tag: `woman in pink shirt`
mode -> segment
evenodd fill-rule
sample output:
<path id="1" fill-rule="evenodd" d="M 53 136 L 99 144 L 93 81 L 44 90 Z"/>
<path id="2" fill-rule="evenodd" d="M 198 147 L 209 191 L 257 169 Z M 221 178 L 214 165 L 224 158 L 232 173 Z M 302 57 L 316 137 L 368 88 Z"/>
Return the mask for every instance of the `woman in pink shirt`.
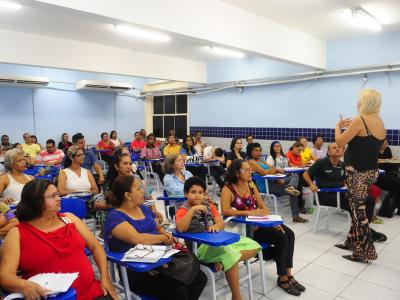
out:
<path id="1" fill-rule="evenodd" d="M 150 133 L 147 137 L 147 143 L 145 147 L 141 150 L 141 158 L 144 159 L 158 159 L 162 157 L 162 156 L 161 152 L 159 148 L 156 144 L 156 139 L 154 134 Z M 156 161 L 151 163 L 154 172 L 157 173 L 160 178 L 161 182 L 163 182 L 164 175 L 165 175 L 162 170 L 162 166 L 160 161 Z"/>
<path id="2" fill-rule="evenodd" d="M 97 143 L 96 148 L 96 150 L 100 151 L 101 158 L 105 161 L 110 165 L 113 163 L 112 158 L 113 154 L 113 150 L 115 147 L 115 146 L 111 141 L 107 132 L 103 132 L 101 135 L 101 140 Z"/>

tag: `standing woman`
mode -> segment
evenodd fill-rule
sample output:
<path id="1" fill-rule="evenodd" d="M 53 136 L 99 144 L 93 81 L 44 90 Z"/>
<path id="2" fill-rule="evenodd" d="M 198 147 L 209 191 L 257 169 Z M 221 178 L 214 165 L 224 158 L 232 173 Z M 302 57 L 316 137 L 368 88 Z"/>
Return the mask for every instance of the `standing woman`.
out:
<path id="1" fill-rule="evenodd" d="M 69 147 L 73 145 L 69 140 L 69 138 L 68 133 L 63 133 L 61 139 L 61 140 L 58 144 L 58 149 L 63 150 L 65 155 L 67 154 Z"/>
<path id="2" fill-rule="evenodd" d="M 375 90 L 369 89 L 365 89 L 360 94 L 357 106 L 359 115 L 353 119 L 343 119 L 342 115 L 336 126 L 335 133 L 336 143 L 341 147 L 348 145 L 345 155 L 346 169 L 347 177 L 345 182 L 348 188 L 348 196 L 352 220 L 351 228 L 344 246 L 348 249 L 353 251 L 353 255 L 347 255 L 343 257 L 352 261 L 366 262 L 377 259 L 377 254 L 372 240 L 365 209 L 366 205 L 365 202 L 368 195 L 368 188 L 378 178 L 378 160 L 379 150 L 386 136 L 386 131 L 382 120 L 379 115 L 381 104 L 381 94 Z M 346 128 L 344 132 L 340 132 L 342 128 Z"/>

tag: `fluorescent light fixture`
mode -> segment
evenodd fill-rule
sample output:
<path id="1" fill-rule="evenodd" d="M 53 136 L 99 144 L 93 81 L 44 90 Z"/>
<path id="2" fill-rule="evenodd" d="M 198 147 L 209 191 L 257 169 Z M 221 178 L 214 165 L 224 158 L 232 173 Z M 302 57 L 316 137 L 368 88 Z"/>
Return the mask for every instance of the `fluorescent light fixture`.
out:
<path id="1" fill-rule="evenodd" d="M 245 54 L 240 52 L 228 49 L 217 47 L 210 46 L 209 49 L 212 52 L 219 55 L 228 56 L 238 58 L 244 58 L 245 56 Z"/>
<path id="2" fill-rule="evenodd" d="M 375 31 L 380 31 L 382 30 L 382 26 L 376 18 L 366 11 L 361 7 L 357 7 L 352 9 L 347 9 L 343 11 L 343 16 L 347 19 L 349 20 L 356 25 L 361 27 L 368 28 Z"/>
<path id="3" fill-rule="evenodd" d="M 162 42 L 167 42 L 171 40 L 172 39 L 168 36 L 161 33 L 159 33 L 142 29 L 136 28 L 130 26 L 124 25 L 114 25 L 115 31 L 119 33 L 124 34 L 135 37 L 145 39 Z"/>
<path id="4" fill-rule="evenodd" d="M 14 10 L 18 10 L 22 8 L 22 4 L 21 6 L 20 4 L 9 1 L 4 1 L 0 0 L 0 9 L 7 9 Z"/>

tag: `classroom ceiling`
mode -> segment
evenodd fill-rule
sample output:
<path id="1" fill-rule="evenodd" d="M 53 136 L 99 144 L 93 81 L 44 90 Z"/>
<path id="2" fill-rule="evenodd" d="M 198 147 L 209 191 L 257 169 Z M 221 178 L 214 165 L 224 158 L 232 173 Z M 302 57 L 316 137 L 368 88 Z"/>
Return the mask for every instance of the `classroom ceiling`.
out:
<path id="1" fill-rule="evenodd" d="M 341 12 L 346 8 L 350 8 L 353 6 L 360 6 L 378 19 L 383 26 L 382 31 L 387 31 L 400 30 L 400 0 L 297 0 L 222 0 L 223 2 L 263 17 L 299 30 L 324 40 L 368 34 L 377 34 L 367 29 L 357 27 L 343 19 Z"/>
<path id="2" fill-rule="evenodd" d="M 20 11 L 10 12 L 0 10 L 0 28 L 87 42 L 140 51 L 153 53 L 205 62 L 215 59 L 226 58 L 210 53 L 205 46 L 212 46 L 208 41 L 188 36 L 181 35 L 174 33 L 166 33 L 174 39 L 168 43 L 157 43 L 131 38 L 118 34 L 114 31 L 113 24 L 119 24 L 118 20 L 73 10 L 64 9 L 51 5 L 43 5 L 26 0 L 20 0 L 24 6 Z M 353 5 L 360 5 L 383 22 L 383 31 L 400 30 L 400 0 L 359 0 L 350 2 L 346 0 L 220 0 L 225 3 L 304 32 L 324 40 L 366 34 L 377 34 L 368 30 L 358 28 L 343 22 L 340 11 Z M 258 55 L 253 53 L 246 53 L 250 55 Z"/>

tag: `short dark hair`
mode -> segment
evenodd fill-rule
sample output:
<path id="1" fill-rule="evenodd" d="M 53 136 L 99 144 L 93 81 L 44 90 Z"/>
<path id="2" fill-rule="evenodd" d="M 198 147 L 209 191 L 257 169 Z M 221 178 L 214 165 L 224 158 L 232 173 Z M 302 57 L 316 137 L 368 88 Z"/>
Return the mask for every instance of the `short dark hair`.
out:
<path id="1" fill-rule="evenodd" d="M 72 138 L 72 143 L 75 144 L 79 141 L 77 140 L 84 139 L 84 135 L 81 133 L 77 133 L 73 135 Z"/>
<path id="2" fill-rule="evenodd" d="M 241 169 L 244 162 L 244 160 L 240 159 L 236 159 L 238 160 L 234 160 L 228 168 L 225 176 L 225 180 L 227 183 L 234 184 L 238 182 L 238 176 L 237 176 Z"/>
<path id="3" fill-rule="evenodd" d="M 255 137 L 251 134 L 247 134 L 246 136 L 246 140 L 250 137 L 254 138 Z"/>
<path id="4" fill-rule="evenodd" d="M 224 150 L 221 148 L 215 148 L 214 152 L 217 157 L 222 157 L 224 154 Z"/>
<path id="5" fill-rule="evenodd" d="M 101 132 L 101 139 L 103 139 L 104 135 L 108 135 L 108 133 L 107 132 L 103 132 L 102 134 Z"/>
<path id="6" fill-rule="evenodd" d="M 132 184 L 134 183 L 135 179 L 135 177 L 130 175 L 127 175 L 123 176 L 118 176 L 114 181 L 112 187 L 112 193 L 113 195 L 110 200 L 110 203 L 113 208 L 117 208 L 121 206 L 123 202 L 125 195 L 126 192 L 130 192 Z"/>
<path id="7" fill-rule="evenodd" d="M 14 149 L 18 146 L 22 144 L 19 143 L 14 143 L 12 147 L 12 149 Z"/>
<path id="8" fill-rule="evenodd" d="M 319 134 L 315 135 L 312 139 L 312 142 L 314 145 L 318 138 L 324 139 L 323 138 L 323 136 Z"/>
<path id="9" fill-rule="evenodd" d="M 147 135 L 147 139 L 151 138 L 149 137 L 154 137 L 155 139 L 155 135 L 153 133 L 150 133 Z"/>
<path id="10" fill-rule="evenodd" d="M 138 132 L 137 130 L 134 134 L 136 137 L 136 134 L 140 134 L 139 130 Z"/>
<path id="11" fill-rule="evenodd" d="M 55 146 L 55 141 L 52 139 L 48 139 L 46 142 L 46 144 L 53 144 L 51 145 Z"/>
<path id="12" fill-rule="evenodd" d="M 37 143 L 37 139 L 36 135 L 31 135 L 31 140 L 33 137 L 36 141 Z"/>
<path id="13" fill-rule="evenodd" d="M 234 147 L 237 141 L 237 140 L 241 140 L 241 138 L 237 137 L 236 137 L 232 139 L 230 146 L 230 150 L 233 151 L 234 151 Z"/>
<path id="14" fill-rule="evenodd" d="M 194 176 L 187 179 L 184 184 L 184 192 L 185 194 L 189 192 L 189 191 L 194 185 L 199 186 L 203 189 L 204 193 L 206 190 L 206 185 L 205 181 L 201 178 L 196 176 Z"/>
<path id="15" fill-rule="evenodd" d="M 251 143 L 253 144 L 249 144 L 246 149 L 247 154 L 246 152 L 246 154 L 248 158 L 252 158 L 251 155 L 251 154 L 255 148 L 260 148 L 262 149 L 261 145 L 258 143 Z"/>
<path id="16" fill-rule="evenodd" d="M 21 196 L 21 200 L 17 205 L 15 214 L 19 221 L 29 221 L 41 216 L 42 216 L 44 205 L 44 196 L 47 189 L 50 185 L 54 185 L 54 183 L 48 180 L 40 179 L 35 179 L 30 181 L 25 184 L 22 190 Z"/>
<path id="17" fill-rule="evenodd" d="M 1 138 L 2 140 L 4 138 L 8 138 L 9 136 L 5 134 L 6 135 L 2 135 Z"/>

